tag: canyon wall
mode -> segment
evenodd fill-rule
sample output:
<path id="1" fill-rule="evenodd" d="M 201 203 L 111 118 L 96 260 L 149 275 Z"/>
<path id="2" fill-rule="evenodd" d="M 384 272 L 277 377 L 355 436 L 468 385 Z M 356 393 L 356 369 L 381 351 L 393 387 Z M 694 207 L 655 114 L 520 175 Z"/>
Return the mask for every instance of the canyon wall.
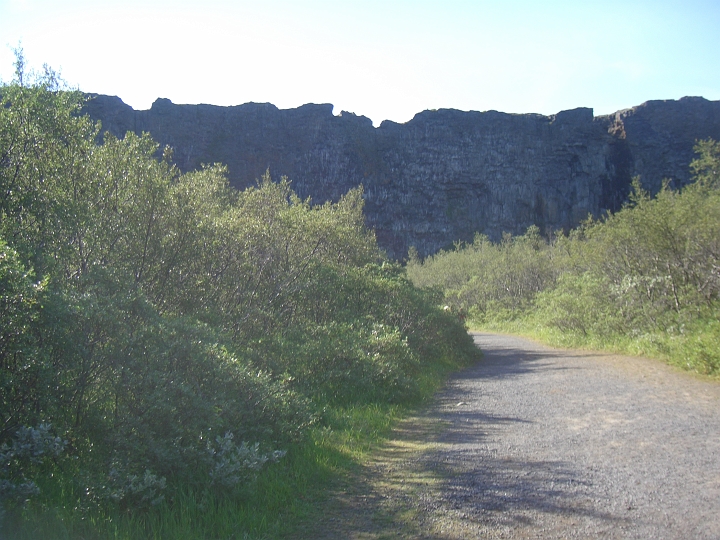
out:
<path id="1" fill-rule="evenodd" d="M 352 187 L 363 185 L 367 225 L 375 229 L 379 244 L 394 258 L 404 258 L 412 245 L 424 256 L 460 240 L 471 240 L 476 231 L 498 240 L 504 232 L 521 233 L 534 223 L 544 232 L 571 228 L 590 215 L 618 209 L 626 199 L 632 176 L 639 175 L 645 188 L 656 193 L 665 177 L 679 188 L 690 180 L 689 166 L 695 141 L 709 137 L 720 141 L 720 102 L 696 98 L 649 102 L 611 115 L 594 117 L 592 109 L 581 108 L 548 115 L 446 110 L 424 111 L 405 124 L 385 121 L 376 129 L 368 118 L 344 112 L 335 117 L 332 104 L 307 105 L 283 111 L 270 104 L 247 104 L 231 107 L 204 105 L 177 105 L 159 98 L 149 110 L 134 110 L 116 97 L 95 95 L 84 108 L 93 119 L 101 121 L 104 130 L 122 138 L 127 131 L 149 132 L 160 145 L 173 147 L 175 164 L 185 172 L 206 163 L 226 163 L 231 184 L 238 188 L 250 187 L 268 168 L 275 179 L 287 175 L 297 193 L 318 203 L 337 199 Z"/>

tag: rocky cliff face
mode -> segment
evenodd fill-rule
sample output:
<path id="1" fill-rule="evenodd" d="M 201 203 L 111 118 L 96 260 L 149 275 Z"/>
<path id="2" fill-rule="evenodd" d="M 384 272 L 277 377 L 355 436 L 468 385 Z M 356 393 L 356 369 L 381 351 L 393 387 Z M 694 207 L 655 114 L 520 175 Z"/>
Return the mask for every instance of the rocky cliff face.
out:
<path id="1" fill-rule="evenodd" d="M 375 228 L 379 243 L 392 257 L 403 258 L 411 245 L 422 255 L 431 254 L 457 240 L 471 240 L 476 231 L 498 240 L 504 232 L 521 233 L 534 223 L 546 232 L 571 228 L 588 216 L 619 208 L 627 196 L 632 176 L 640 175 L 644 186 L 655 193 L 667 177 L 678 187 L 689 181 L 689 165 L 696 140 L 710 137 L 720 140 L 720 103 L 698 98 L 684 98 L 678 101 L 654 101 L 607 116 L 594 117 L 591 109 L 581 108 L 547 116 L 533 114 L 515 115 L 496 112 L 424 111 L 403 125 L 387 121 L 375 129 L 369 119 L 346 112 L 334 117 L 331 105 L 308 105 L 283 111 L 270 104 L 248 104 L 232 107 L 201 105 L 177 105 L 159 98 L 149 110 L 135 111 L 116 97 L 96 96 L 87 103 L 86 112 L 116 136 L 147 131 L 162 145 L 173 146 L 175 162 L 183 172 L 206 163 L 222 162 L 228 166 L 230 182 L 239 189 L 253 184 L 268 168 L 274 177 L 287 176 L 298 194 L 319 203 L 337 199 L 354 186 L 364 185 L 368 226 Z"/>

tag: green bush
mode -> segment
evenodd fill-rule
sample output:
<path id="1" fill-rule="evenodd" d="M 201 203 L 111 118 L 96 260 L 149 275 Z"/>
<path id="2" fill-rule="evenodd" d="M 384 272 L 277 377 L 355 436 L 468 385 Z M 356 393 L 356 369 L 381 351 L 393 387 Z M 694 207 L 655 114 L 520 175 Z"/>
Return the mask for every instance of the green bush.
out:
<path id="1" fill-rule="evenodd" d="M 47 281 L 36 281 L 32 271 L 23 264 L 17 252 L 9 246 L 0 237 L 0 411 L 3 421 L 0 427 L 0 441 L 4 441 L 25 424 L 36 425 L 42 420 L 37 413 L 51 396 L 35 394 L 28 396 L 26 389 L 47 385 L 52 377 L 52 369 L 45 361 L 38 341 L 40 336 L 36 335 L 34 331 L 41 315 L 41 309 Z"/>
<path id="2" fill-rule="evenodd" d="M 401 266 L 389 263 L 364 224 L 362 189 L 353 189 L 338 201 L 315 205 L 294 195 L 288 180 L 272 181 L 269 172 L 253 187 L 240 192 L 229 187 L 224 166 L 216 164 L 182 175 L 148 135 L 100 136 L 100 127 L 79 114 L 84 97 L 78 92 L 67 92 L 50 70 L 33 81 L 24 76 L 0 88 L 0 417 L 0 479 L 7 524 L 32 526 L 32 513 L 54 508 L 61 522 L 79 527 L 77 536 L 92 535 L 115 520 L 152 519 L 160 512 L 175 512 L 179 497 L 252 498 L 256 484 L 289 451 L 313 444 L 312 427 L 331 418 L 335 407 L 382 407 L 413 402 L 430 387 L 426 380 L 442 367 L 465 364 L 477 354 L 461 320 L 442 311 L 439 295 L 415 289 Z M 49 425 L 64 444 L 62 454 L 37 463 L 15 450 L 19 440 Z M 29 498 L 30 506 L 12 502 Z"/>
<path id="3" fill-rule="evenodd" d="M 557 270 L 552 263 L 549 245 L 540 237 L 538 228 L 532 225 L 524 235 L 513 237 L 507 233 L 500 244 L 494 244 L 485 237 L 478 234 L 471 245 L 458 244 L 453 251 L 442 251 L 422 262 L 412 255 L 407 264 L 408 275 L 417 287 L 438 287 L 445 292 L 445 302 L 458 312 L 466 314 L 472 312 L 475 318 L 489 320 L 497 317 L 498 312 L 523 310 L 531 304 L 535 294 L 553 284 L 557 275 Z"/>
<path id="4" fill-rule="evenodd" d="M 719 374 L 715 323 L 720 318 L 720 190 L 717 178 L 720 160 L 720 147 L 714 141 L 704 141 L 697 144 L 698 158 L 691 166 L 696 181 L 677 192 L 666 186 L 653 198 L 635 181 L 631 198 L 624 208 L 601 219 L 590 219 L 567 235 L 559 233 L 549 242 L 541 240 L 534 228 L 522 237 L 505 237 L 501 243 L 494 244 L 479 236 L 472 245 L 458 245 L 454 251 L 439 253 L 422 261 L 411 255 L 407 273 L 417 286 L 442 290 L 446 304 L 469 313 L 477 326 L 529 331 L 545 335 L 560 332 L 565 343 L 601 346 L 657 355 L 686 368 L 709 374 Z"/>
<path id="5" fill-rule="evenodd" d="M 555 287 L 540 292 L 535 299 L 533 316 L 542 325 L 555 327 L 564 332 L 583 336 L 594 335 L 609 335 L 624 331 L 624 322 L 609 292 L 610 284 L 600 276 L 585 273 L 580 275 L 574 274 L 567 274 L 560 277 Z"/>

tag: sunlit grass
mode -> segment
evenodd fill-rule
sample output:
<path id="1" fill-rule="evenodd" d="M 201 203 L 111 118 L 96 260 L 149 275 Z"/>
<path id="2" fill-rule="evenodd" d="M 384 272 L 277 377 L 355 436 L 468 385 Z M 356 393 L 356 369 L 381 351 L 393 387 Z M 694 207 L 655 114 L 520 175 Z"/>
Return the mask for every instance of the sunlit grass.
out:
<path id="1" fill-rule="evenodd" d="M 312 429 L 304 441 L 291 447 L 284 458 L 264 469 L 255 483 L 227 494 L 182 485 L 167 494 L 167 501 L 155 508 L 140 512 L 124 513 L 113 507 L 83 509 L 83 494 L 72 477 L 77 468 L 71 466 L 64 469 L 66 476 L 49 479 L 42 483 L 43 500 L 18 513 L 7 516 L 5 533 L 8 539 L 36 540 L 87 539 L 99 540 L 170 539 L 262 539 L 292 537 L 301 525 L 318 519 L 333 486 L 341 485 L 359 471 L 361 466 L 387 441 L 395 425 L 435 392 L 453 369 L 461 367 L 460 363 L 444 358 L 428 363 L 420 377 L 421 397 L 413 403 L 404 405 L 375 403 L 344 407 L 326 406 L 321 412 L 321 425 Z"/>
<path id="2" fill-rule="evenodd" d="M 673 332 L 647 332 L 637 335 L 618 334 L 614 333 L 602 335 L 567 332 L 551 326 L 540 324 L 530 313 L 528 316 L 505 320 L 471 322 L 473 330 L 505 333 L 525 336 L 554 347 L 589 349 L 636 356 L 644 356 L 657 359 L 685 370 L 714 378 L 720 378 L 720 321 L 709 319 L 695 321 L 692 325 Z"/>

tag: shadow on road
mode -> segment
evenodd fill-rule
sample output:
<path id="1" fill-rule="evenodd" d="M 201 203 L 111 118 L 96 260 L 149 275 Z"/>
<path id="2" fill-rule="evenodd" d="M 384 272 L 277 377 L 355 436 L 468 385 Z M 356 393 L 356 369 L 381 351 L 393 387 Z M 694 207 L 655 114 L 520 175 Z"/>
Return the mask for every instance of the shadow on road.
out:
<path id="1" fill-rule="evenodd" d="M 570 530 L 575 520 L 593 521 L 603 528 L 622 529 L 625 520 L 594 510 L 590 499 L 593 487 L 572 463 L 560 459 L 531 461 L 514 458 L 512 448 L 501 447 L 496 434 L 512 426 L 533 424 L 533 419 L 494 414 L 468 405 L 463 383 L 469 381 L 503 379 L 525 376 L 539 370 L 582 369 L 555 366 L 551 360 L 564 352 L 541 347 L 528 349 L 526 341 L 515 346 L 512 339 L 495 340 L 495 336 L 477 335 L 475 339 L 482 342 L 484 357 L 478 364 L 455 375 L 433 405 L 417 416 L 404 421 L 394 432 L 393 436 L 358 476 L 357 481 L 335 499 L 334 523 L 321 538 L 354 538 L 359 539 L 410 538 L 444 540 L 493 536 L 504 530 L 514 537 L 518 530 L 535 531 L 543 529 L 538 516 L 552 517 L 555 524 L 562 520 Z"/>

